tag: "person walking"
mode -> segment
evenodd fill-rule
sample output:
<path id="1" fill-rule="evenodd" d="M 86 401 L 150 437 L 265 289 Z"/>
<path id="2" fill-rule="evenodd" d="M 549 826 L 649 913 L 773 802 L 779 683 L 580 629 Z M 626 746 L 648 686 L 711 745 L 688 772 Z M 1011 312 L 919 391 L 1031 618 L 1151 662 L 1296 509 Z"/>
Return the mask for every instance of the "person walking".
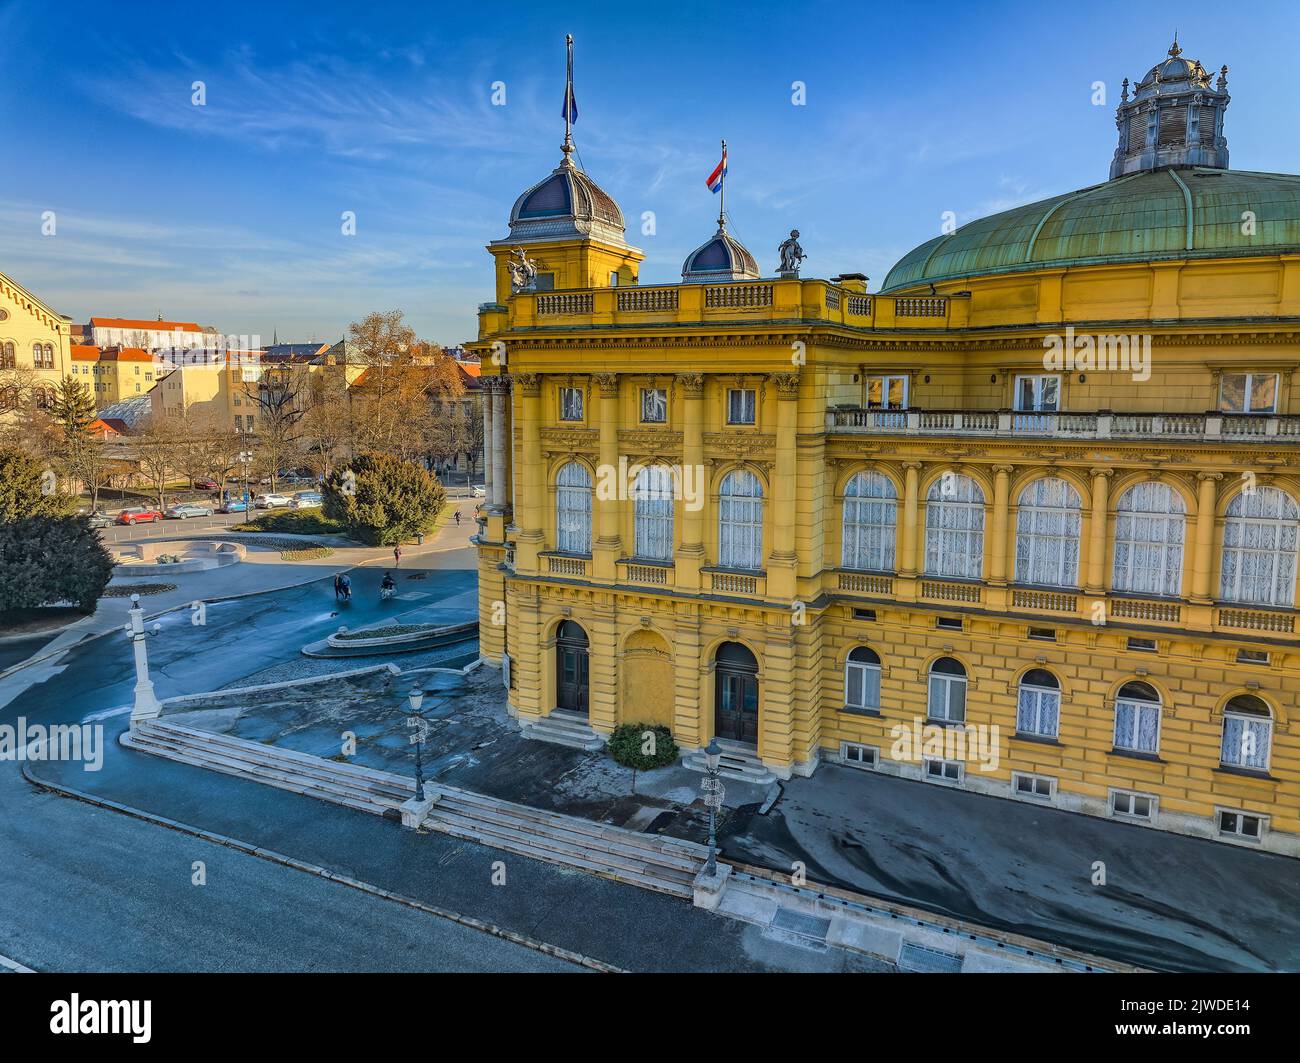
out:
<path id="1" fill-rule="evenodd" d="M 402 554 L 401 545 L 399 544 L 394 546 L 393 552 L 395 561 L 395 567 L 400 567 L 400 563 Z"/>
<path id="2" fill-rule="evenodd" d="M 455 510 L 454 517 L 456 525 L 460 527 L 461 521 L 461 514 L 459 510 Z"/>
<path id="3" fill-rule="evenodd" d="M 342 593 L 342 578 L 341 574 L 337 574 L 334 578 L 334 592 L 336 597 L 336 601 L 338 601 Z"/>

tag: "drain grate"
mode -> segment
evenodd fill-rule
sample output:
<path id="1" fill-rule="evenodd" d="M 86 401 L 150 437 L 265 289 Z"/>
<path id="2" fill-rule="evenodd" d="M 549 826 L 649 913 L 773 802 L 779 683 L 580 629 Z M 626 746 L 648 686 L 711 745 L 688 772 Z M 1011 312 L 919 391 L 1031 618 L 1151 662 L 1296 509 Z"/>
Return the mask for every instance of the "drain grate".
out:
<path id="1" fill-rule="evenodd" d="M 906 970 L 928 973 L 960 973 L 962 966 L 962 957 L 925 946 L 909 943 L 904 943 L 899 953 L 898 966 Z"/>
<path id="2" fill-rule="evenodd" d="M 811 915 L 786 907 L 779 907 L 769 925 L 772 929 L 784 931 L 817 941 L 824 941 L 830 925 L 830 919 Z"/>

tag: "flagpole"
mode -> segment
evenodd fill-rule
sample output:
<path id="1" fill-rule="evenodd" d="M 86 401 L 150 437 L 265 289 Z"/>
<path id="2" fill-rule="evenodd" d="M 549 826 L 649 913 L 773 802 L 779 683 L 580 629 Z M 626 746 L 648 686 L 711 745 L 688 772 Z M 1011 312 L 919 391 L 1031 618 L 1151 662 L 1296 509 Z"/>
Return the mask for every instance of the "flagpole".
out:
<path id="1" fill-rule="evenodd" d="M 725 190 L 726 168 L 725 164 L 726 152 L 726 143 L 724 138 L 721 142 L 724 163 L 723 170 L 720 180 L 720 188 L 719 192 L 720 198 L 719 226 L 720 230 L 725 230 Z"/>
<path id="2" fill-rule="evenodd" d="M 574 150 L 571 135 L 571 124 L 573 97 L 573 39 L 572 34 L 566 34 L 567 63 L 566 68 L 565 122 L 566 128 L 563 150 L 566 157 Z"/>

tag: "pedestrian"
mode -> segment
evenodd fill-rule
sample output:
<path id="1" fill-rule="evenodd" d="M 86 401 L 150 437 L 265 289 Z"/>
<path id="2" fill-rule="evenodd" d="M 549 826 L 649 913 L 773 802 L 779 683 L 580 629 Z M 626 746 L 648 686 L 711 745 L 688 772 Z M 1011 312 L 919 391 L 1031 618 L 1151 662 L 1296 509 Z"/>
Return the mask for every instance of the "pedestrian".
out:
<path id="1" fill-rule="evenodd" d="M 400 567 L 401 557 L 402 553 L 400 544 L 396 544 L 393 551 L 395 562 L 395 567 Z"/>
<path id="2" fill-rule="evenodd" d="M 334 592 L 336 597 L 336 601 L 341 597 L 342 589 L 342 578 L 341 574 L 337 574 L 334 578 Z"/>
<path id="3" fill-rule="evenodd" d="M 461 521 L 461 514 L 459 510 L 455 510 L 454 517 L 456 525 L 460 527 Z"/>

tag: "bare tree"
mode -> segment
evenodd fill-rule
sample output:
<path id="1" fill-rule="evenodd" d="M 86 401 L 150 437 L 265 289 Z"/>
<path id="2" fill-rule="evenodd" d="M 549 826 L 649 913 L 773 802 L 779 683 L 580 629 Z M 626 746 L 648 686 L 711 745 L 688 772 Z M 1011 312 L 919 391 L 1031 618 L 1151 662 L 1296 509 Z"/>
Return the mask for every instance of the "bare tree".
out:
<path id="1" fill-rule="evenodd" d="M 137 432 L 131 439 L 136 455 L 136 462 L 140 475 L 156 494 L 159 509 L 164 509 L 166 487 L 173 472 L 179 438 L 173 423 L 164 417 L 154 414 L 142 421 Z"/>

